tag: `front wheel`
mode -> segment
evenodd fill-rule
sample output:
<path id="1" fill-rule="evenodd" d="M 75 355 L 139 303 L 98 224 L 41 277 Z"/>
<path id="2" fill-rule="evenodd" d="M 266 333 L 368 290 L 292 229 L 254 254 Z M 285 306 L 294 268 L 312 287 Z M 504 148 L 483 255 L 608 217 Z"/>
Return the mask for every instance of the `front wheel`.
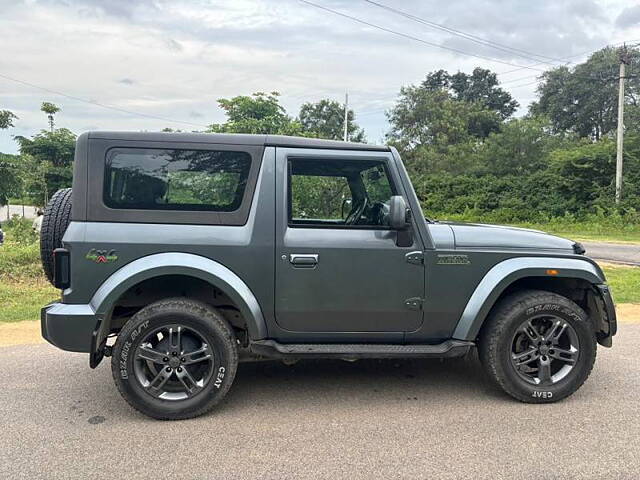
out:
<path id="1" fill-rule="evenodd" d="M 111 363 L 113 378 L 120 392 L 127 402 L 142 413 L 157 419 L 174 420 L 195 417 L 208 411 L 221 401 L 229 389 L 235 376 L 238 361 L 237 346 L 234 333 L 222 316 L 209 306 L 200 302 L 179 298 L 159 301 L 138 311 L 121 331 L 115 344 Z"/>
<path id="2" fill-rule="evenodd" d="M 479 341 L 479 356 L 490 378 L 508 394 L 521 401 L 529 403 L 546 403 L 560 400 L 574 393 L 587 379 L 592 369 L 596 355 L 596 340 L 586 313 L 576 304 L 563 296 L 550 292 L 529 290 L 508 296 L 496 309 L 482 330 Z"/>

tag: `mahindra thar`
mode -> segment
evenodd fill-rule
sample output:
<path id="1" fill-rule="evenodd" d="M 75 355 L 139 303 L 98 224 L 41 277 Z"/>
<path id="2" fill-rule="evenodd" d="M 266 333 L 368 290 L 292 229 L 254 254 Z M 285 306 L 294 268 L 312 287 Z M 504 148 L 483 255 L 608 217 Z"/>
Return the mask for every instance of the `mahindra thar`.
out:
<path id="1" fill-rule="evenodd" d="M 281 136 L 171 133 L 86 132 L 77 139 L 72 189 L 59 190 L 47 206 L 42 225 L 41 250 L 44 271 L 61 293 L 61 300 L 41 309 L 42 336 L 63 350 L 88 353 L 92 369 L 109 356 L 115 384 L 127 402 L 145 414 L 158 419 L 184 419 L 202 414 L 221 401 L 231 387 L 240 360 L 327 358 L 453 357 L 467 354 L 474 346 L 489 378 L 510 396 L 527 403 L 557 402 L 576 391 L 587 379 L 595 361 L 597 344 L 610 348 L 617 327 L 613 301 L 603 272 L 578 243 L 532 230 L 486 225 L 446 223 L 425 218 L 398 151 L 391 147 Z"/>

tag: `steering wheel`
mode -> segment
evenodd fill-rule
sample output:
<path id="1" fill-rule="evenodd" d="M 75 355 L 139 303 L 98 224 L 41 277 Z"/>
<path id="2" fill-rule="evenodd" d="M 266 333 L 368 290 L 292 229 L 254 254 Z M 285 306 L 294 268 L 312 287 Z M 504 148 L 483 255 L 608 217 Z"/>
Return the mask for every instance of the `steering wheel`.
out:
<path id="1" fill-rule="evenodd" d="M 368 203 L 368 200 L 365 196 L 361 204 L 355 206 L 351 211 L 344 221 L 345 225 L 351 225 L 355 224 L 359 220 L 363 213 Z"/>
<path id="2" fill-rule="evenodd" d="M 389 208 L 385 203 L 379 202 L 375 202 L 369 207 L 369 211 L 366 215 L 371 225 L 378 225 L 380 226 L 385 225 L 385 219 L 388 214 Z"/>

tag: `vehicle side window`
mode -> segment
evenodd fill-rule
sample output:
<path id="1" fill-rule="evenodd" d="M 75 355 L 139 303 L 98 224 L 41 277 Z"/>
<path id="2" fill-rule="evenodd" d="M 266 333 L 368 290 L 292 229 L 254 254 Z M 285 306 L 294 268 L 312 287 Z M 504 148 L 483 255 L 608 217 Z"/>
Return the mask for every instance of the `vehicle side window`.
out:
<path id="1" fill-rule="evenodd" d="M 251 157 L 248 153 L 235 151 L 122 148 L 113 148 L 107 152 L 105 171 L 105 181 L 104 200 L 108 207 L 122 209 L 178 210 L 231 212 L 237 210 L 242 202 L 251 166 Z"/>
<path id="2" fill-rule="evenodd" d="M 299 175 L 295 175 L 291 177 L 292 205 L 292 218 L 297 219 L 312 219 L 340 221 L 342 217 L 343 203 L 345 199 L 351 197 L 347 178 L 342 176 Z"/>
<path id="3" fill-rule="evenodd" d="M 294 226 L 317 226 L 347 228 L 384 228 L 388 226 L 387 219 L 389 201 L 395 190 L 391 181 L 384 161 L 365 160 L 303 159 L 290 159 L 289 164 L 289 225 Z"/>

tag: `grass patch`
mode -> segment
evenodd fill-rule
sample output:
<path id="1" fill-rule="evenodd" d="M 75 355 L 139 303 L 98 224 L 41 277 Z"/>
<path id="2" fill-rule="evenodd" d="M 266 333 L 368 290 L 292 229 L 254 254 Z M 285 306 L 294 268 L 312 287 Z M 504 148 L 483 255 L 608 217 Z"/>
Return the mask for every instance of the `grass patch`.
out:
<path id="1" fill-rule="evenodd" d="M 640 303 L 640 267 L 620 266 L 614 266 L 608 265 L 602 268 L 607 278 L 607 282 L 611 287 L 614 299 L 616 303 Z"/>
<path id="2" fill-rule="evenodd" d="M 0 247 L 0 323 L 17 322 L 27 320 L 39 320 L 41 307 L 55 300 L 60 298 L 60 293 L 45 278 L 40 261 L 39 245 L 35 238 L 30 236 L 30 225 L 20 221 L 20 225 L 8 225 L 5 244 Z M 28 231 L 25 226 L 29 227 Z"/>
<path id="3" fill-rule="evenodd" d="M 25 245 L 18 244 L 9 240 L 2 246 L 0 246 L 0 280 L 5 281 L 23 281 L 27 279 L 40 279 L 44 276 L 40 260 L 39 245 L 36 243 Z"/>
<path id="4" fill-rule="evenodd" d="M 12 322 L 16 322 L 28 320 L 34 321 L 40 319 L 40 309 L 45 305 L 60 298 L 60 292 L 55 288 L 43 277 L 35 279 L 11 280 L 0 277 L 0 309 L 0 323 Z"/>

